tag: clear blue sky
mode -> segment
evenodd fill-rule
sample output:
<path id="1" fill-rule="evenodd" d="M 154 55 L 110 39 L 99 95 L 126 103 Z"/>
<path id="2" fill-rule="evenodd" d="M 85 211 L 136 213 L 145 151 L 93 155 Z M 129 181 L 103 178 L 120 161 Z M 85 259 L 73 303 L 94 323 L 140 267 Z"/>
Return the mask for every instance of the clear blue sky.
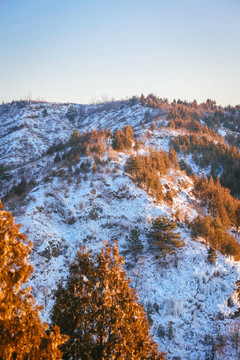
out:
<path id="1" fill-rule="evenodd" d="M 119 99 L 128 96 L 146 94 L 152 92 L 161 97 L 202 101 L 208 98 L 216 100 L 218 104 L 240 104 L 240 0 L 67 0 L 0 0 L 0 102 L 29 97 L 33 99 L 40 98 L 49 101 L 88 103 L 95 99 L 100 100 L 105 97 Z"/>

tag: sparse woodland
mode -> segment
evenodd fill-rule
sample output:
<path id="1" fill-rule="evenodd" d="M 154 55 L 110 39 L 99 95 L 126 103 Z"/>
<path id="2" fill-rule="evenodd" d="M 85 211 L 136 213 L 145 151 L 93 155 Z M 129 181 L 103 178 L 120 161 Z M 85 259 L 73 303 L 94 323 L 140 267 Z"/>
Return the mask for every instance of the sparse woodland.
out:
<path id="1" fill-rule="evenodd" d="M 229 188 L 232 192 L 235 195 L 239 194 L 240 190 L 239 186 L 240 170 L 240 153 L 237 148 L 224 143 L 223 139 L 214 137 L 213 141 L 206 135 L 201 136 L 195 135 L 183 135 L 174 139 L 172 143 L 176 151 L 188 154 L 192 154 L 193 159 L 200 167 L 205 168 L 211 165 L 211 174 L 215 179 L 222 169 L 222 172 L 220 178 L 222 185 Z"/>
<path id="2" fill-rule="evenodd" d="M 205 216 L 199 215 L 191 224 L 193 236 L 200 236 L 206 239 L 207 242 L 210 246 L 224 254 L 233 256 L 238 262 L 240 258 L 240 246 L 237 240 L 233 235 L 229 233 L 229 228 L 234 227 L 238 230 L 240 223 L 239 224 L 240 216 L 239 218 L 240 201 L 230 195 L 230 190 L 221 186 L 219 179 L 214 182 L 213 178 L 208 179 L 207 180 L 203 174 L 201 178 L 194 177 L 194 181 L 195 187 L 194 191 L 196 195 L 201 201 L 202 205 L 207 209 L 209 214 Z"/>
<path id="3" fill-rule="evenodd" d="M 126 172 L 127 172 L 132 176 L 134 181 L 140 186 L 144 188 L 149 192 L 159 201 L 163 199 L 164 197 L 163 189 L 160 180 L 161 176 L 166 174 L 166 170 L 170 167 L 174 167 L 178 168 L 177 155 L 173 148 L 171 148 L 169 154 L 165 151 L 161 151 L 150 149 L 149 155 L 141 155 L 131 156 L 127 161 L 125 168 Z"/>
<path id="4" fill-rule="evenodd" d="M 168 176 L 177 177 L 177 173 L 190 175 L 193 201 L 198 207 L 198 215 L 190 221 L 174 214 L 151 218 L 141 234 L 135 223 L 133 228 L 126 218 L 125 226 L 129 229 L 124 254 L 135 261 L 129 268 L 133 267 L 143 253 L 150 253 L 154 259 L 163 259 L 167 266 L 172 267 L 171 259 L 175 259 L 184 252 L 185 241 L 180 235 L 180 227 L 189 232 L 193 240 L 203 240 L 207 248 L 206 263 L 214 269 L 219 253 L 240 261 L 239 231 L 240 227 L 240 165 L 239 138 L 233 134 L 240 129 L 239 106 L 223 108 L 218 107 L 215 101 L 209 99 L 204 103 L 175 100 L 171 103 L 150 93 L 147 97 L 143 95 L 128 100 L 133 107 L 139 104 L 147 109 L 144 116 L 139 122 L 137 136 L 134 127 L 127 125 L 114 129 L 92 129 L 81 132 L 76 128 L 66 142 L 60 141 L 49 146 L 41 157 L 51 158 L 54 169 L 44 177 L 44 184 L 51 183 L 55 177 L 70 185 L 73 179 L 77 179 L 75 191 L 82 181 L 111 173 L 114 181 L 119 175 L 119 163 L 111 168 L 111 155 L 116 158 L 121 154 L 125 156 L 122 173 L 150 196 L 158 206 L 162 204 L 172 210 L 175 196 L 184 189 L 185 184 L 179 182 L 174 190 L 165 183 Z M 51 324 L 42 323 L 39 316 L 40 307 L 36 304 L 30 288 L 26 284 L 34 270 L 28 259 L 33 245 L 21 233 L 10 212 L 6 211 L 0 204 L 0 360 L 70 359 L 87 360 L 121 359 L 138 360 L 163 360 L 168 357 L 159 348 L 150 333 L 149 319 L 139 301 L 137 292 L 133 289 L 124 269 L 124 259 L 120 256 L 117 244 L 104 243 L 101 251 L 95 255 L 82 245 L 75 259 L 70 263 L 68 279 L 60 281 L 54 295 L 54 303 L 51 315 Z M 23 174 L 18 180 L 14 179 L 3 199 L 7 202 L 12 199 L 22 200 L 36 185 L 35 180 L 26 178 Z M 143 145 L 145 140 L 151 144 L 151 133 L 161 134 L 161 128 L 177 132 L 170 142 L 169 150 Z M 64 117 L 74 125 L 86 115 L 80 114 L 73 105 L 69 107 Z M 198 177 L 190 166 L 187 156 L 201 169 L 210 169 L 209 176 L 203 174 Z M 9 169 L 0 163 L 0 182 L 10 181 Z M 225 345 L 219 337 L 212 345 L 212 355 L 223 350 Z M 102 213 L 93 206 L 86 221 L 97 221 Z M 114 198 L 131 197 L 122 185 L 122 194 L 110 193 Z M 240 338 L 234 329 L 234 341 L 237 357 Z M 224 138 L 219 131 L 223 125 L 232 132 Z M 169 341 L 173 339 L 173 328 L 170 320 L 168 330 Z M 93 204 L 96 192 L 91 181 L 91 200 Z M 72 226 L 78 219 L 73 216 L 65 222 Z M 158 329 L 160 336 L 165 337 L 165 331 L 159 324 Z M 158 118 L 164 113 L 164 127 Z M 144 130 L 145 137 L 141 139 L 139 129 Z M 44 108 L 43 117 L 49 116 Z M 53 193 L 48 193 L 48 197 L 54 197 Z M 239 300 L 239 281 L 237 291 Z M 110 226 L 108 221 L 104 226 Z"/>

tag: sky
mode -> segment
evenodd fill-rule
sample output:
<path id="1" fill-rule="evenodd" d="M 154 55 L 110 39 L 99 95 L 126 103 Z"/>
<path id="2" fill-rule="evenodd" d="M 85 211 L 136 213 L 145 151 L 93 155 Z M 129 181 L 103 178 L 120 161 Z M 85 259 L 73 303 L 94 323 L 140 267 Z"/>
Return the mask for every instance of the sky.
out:
<path id="1" fill-rule="evenodd" d="M 0 103 L 23 99 L 41 100 L 59 102 L 88 103 L 113 99 L 122 99 L 136 95 L 153 93 L 160 97 L 167 98 L 171 101 L 175 99 L 204 101 L 209 97 L 221 105 L 233 105 L 240 104 L 240 0 L 67 0 L 0 0 Z"/>

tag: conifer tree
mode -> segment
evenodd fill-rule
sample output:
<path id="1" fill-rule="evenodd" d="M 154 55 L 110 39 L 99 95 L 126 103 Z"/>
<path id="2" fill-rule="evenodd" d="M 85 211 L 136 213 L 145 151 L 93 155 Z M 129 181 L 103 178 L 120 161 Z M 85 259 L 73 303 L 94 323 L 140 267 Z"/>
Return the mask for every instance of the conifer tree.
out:
<path id="1" fill-rule="evenodd" d="M 48 113 L 46 108 L 44 108 L 43 113 L 43 117 L 49 116 L 48 115 Z"/>
<path id="2" fill-rule="evenodd" d="M 164 360 L 166 355 L 158 352 L 156 344 L 149 334 L 149 326 L 144 311 L 137 298 L 136 292 L 129 287 L 130 282 L 123 268 L 123 258 L 119 254 L 117 246 L 110 246 L 105 243 L 101 252 L 96 259 L 85 248 L 81 248 L 76 259 L 70 266 L 70 273 L 66 285 L 60 284 L 56 292 L 56 300 L 52 314 L 53 323 L 59 325 L 63 333 L 69 336 L 68 342 L 63 345 L 64 359 L 95 360 L 148 360 Z"/>
<path id="3" fill-rule="evenodd" d="M 132 148 L 132 145 L 134 137 L 134 132 L 131 126 L 129 125 L 125 126 L 127 127 L 123 127 L 123 129 L 115 132 L 114 135 L 113 148 L 117 150 L 121 151 L 125 149 L 129 149 Z"/>
<path id="4" fill-rule="evenodd" d="M 138 154 L 138 152 L 140 148 L 140 143 L 138 139 L 136 139 L 134 147 L 134 149 Z"/>
<path id="5" fill-rule="evenodd" d="M 178 166 L 178 159 L 177 154 L 173 147 L 171 145 L 169 152 L 169 159 L 172 165 L 176 167 Z"/>
<path id="6" fill-rule="evenodd" d="M 210 264 L 214 264 L 216 263 L 217 255 L 215 250 L 210 246 L 208 250 L 208 256 L 207 258 Z"/>
<path id="7" fill-rule="evenodd" d="M 152 227 L 150 231 L 147 235 L 149 239 L 150 249 L 155 250 L 160 250 L 165 259 L 166 253 L 175 253 L 177 248 L 180 248 L 184 246 L 184 242 L 181 238 L 179 234 L 175 232 L 177 225 L 175 222 L 170 220 L 163 216 L 158 216 L 152 223 Z"/>
<path id="8" fill-rule="evenodd" d="M 61 353 L 57 346 L 66 341 L 66 337 L 60 335 L 59 328 L 56 326 L 50 334 L 46 334 L 47 324 L 42 324 L 38 314 L 40 309 L 36 304 L 31 293 L 31 288 L 27 287 L 23 287 L 28 279 L 33 269 L 28 260 L 32 245 L 31 241 L 26 245 L 26 238 L 19 230 L 19 226 L 15 225 L 11 214 L 3 209 L 0 200 L 0 360 L 11 360 L 16 359 L 21 360 L 25 359 L 34 360 L 42 359 L 47 360 L 54 360 L 61 359 Z"/>
<path id="9" fill-rule="evenodd" d="M 4 171 L 6 171 L 4 166 L 1 164 L 0 165 L 0 180 L 3 179 L 5 179 L 7 176 L 6 172 Z"/>
<path id="10" fill-rule="evenodd" d="M 237 231 L 238 231 L 238 230 L 240 226 L 240 204 L 239 204 L 235 211 L 235 219 Z"/>
<path id="11" fill-rule="evenodd" d="M 237 288 L 236 290 L 235 288 L 235 290 L 237 294 L 238 301 L 240 302 L 240 280 L 237 280 L 236 284 Z"/>
<path id="12" fill-rule="evenodd" d="M 124 135 L 122 131 L 121 130 L 119 131 L 115 134 L 115 138 L 113 144 L 113 148 L 118 150 L 120 151 L 124 150 Z"/>
<path id="13" fill-rule="evenodd" d="M 133 258 L 135 263 L 136 263 L 143 250 L 143 246 L 142 242 L 140 238 L 140 231 L 138 227 L 132 229 L 129 235 L 128 237 L 127 235 L 126 249 L 123 254 L 131 254 L 132 258 Z"/>

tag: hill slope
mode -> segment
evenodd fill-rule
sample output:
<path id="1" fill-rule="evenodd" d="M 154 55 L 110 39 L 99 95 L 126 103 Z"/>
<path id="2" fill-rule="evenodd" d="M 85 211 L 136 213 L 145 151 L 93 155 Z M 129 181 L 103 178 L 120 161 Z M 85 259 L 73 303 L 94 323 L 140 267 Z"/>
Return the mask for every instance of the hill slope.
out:
<path id="1" fill-rule="evenodd" d="M 2 195 L 4 205 L 16 215 L 16 220 L 24 225 L 22 229 L 34 243 L 34 249 L 32 255 L 35 271 L 31 281 L 36 296 L 44 308 L 43 318 L 47 321 L 53 302 L 52 292 L 56 287 L 57 281 L 67 276 L 67 265 L 74 257 L 80 245 L 84 244 L 93 251 L 99 251 L 104 240 L 111 242 L 118 239 L 120 251 L 125 257 L 125 265 L 132 282 L 147 313 L 151 328 L 160 349 L 168 354 L 168 359 L 210 359 L 212 354 L 218 352 L 219 359 L 237 358 L 231 336 L 235 332 L 238 319 L 231 318 L 239 306 L 235 289 L 240 273 L 239 263 L 219 253 L 216 264 L 210 264 L 207 260 L 207 248 L 203 239 L 193 240 L 183 219 L 193 220 L 202 204 L 193 194 L 193 181 L 183 172 L 175 168 L 169 168 L 166 175 L 160 176 L 165 195 L 170 188 L 173 194 L 173 202 L 156 202 L 155 198 L 138 186 L 125 171 L 125 164 L 130 155 L 136 155 L 137 151 L 133 149 L 121 152 L 112 149 L 111 139 L 95 170 L 93 166 L 94 162 L 94 155 L 81 155 L 77 160 L 69 161 L 62 156 L 72 147 L 68 141 L 75 128 L 80 132 L 97 128 L 116 130 L 131 124 L 136 135 L 145 142 L 137 152 L 142 155 L 146 154 L 151 146 L 169 150 L 171 140 L 180 134 L 188 134 L 190 130 L 165 127 L 169 121 L 167 117 L 171 109 L 170 105 L 157 108 L 149 108 L 139 102 L 126 101 L 113 103 L 86 106 L 71 104 L 31 103 L 19 102 L 0 106 L 1 133 L 2 141 L 0 160 L 8 176 L 2 179 Z M 180 213 L 179 230 L 186 245 L 178 251 L 177 256 L 168 255 L 164 261 L 159 254 L 150 251 L 147 236 L 153 219 L 160 215 L 173 218 Z M 6 197 L 9 190 L 18 184 L 23 176 L 27 183 L 22 193 L 18 195 L 13 191 Z M 184 159 L 199 175 L 202 171 L 189 155 Z M 47 151 L 52 145 L 61 143 L 67 144 L 59 150 Z M 137 234 L 137 241 L 132 243 L 132 233 Z M 57 153 L 61 155 L 60 161 L 54 162 Z M 225 341 L 224 353 L 220 354 Z M 204 172 L 209 173 L 210 169 L 206 167 Z"/>

